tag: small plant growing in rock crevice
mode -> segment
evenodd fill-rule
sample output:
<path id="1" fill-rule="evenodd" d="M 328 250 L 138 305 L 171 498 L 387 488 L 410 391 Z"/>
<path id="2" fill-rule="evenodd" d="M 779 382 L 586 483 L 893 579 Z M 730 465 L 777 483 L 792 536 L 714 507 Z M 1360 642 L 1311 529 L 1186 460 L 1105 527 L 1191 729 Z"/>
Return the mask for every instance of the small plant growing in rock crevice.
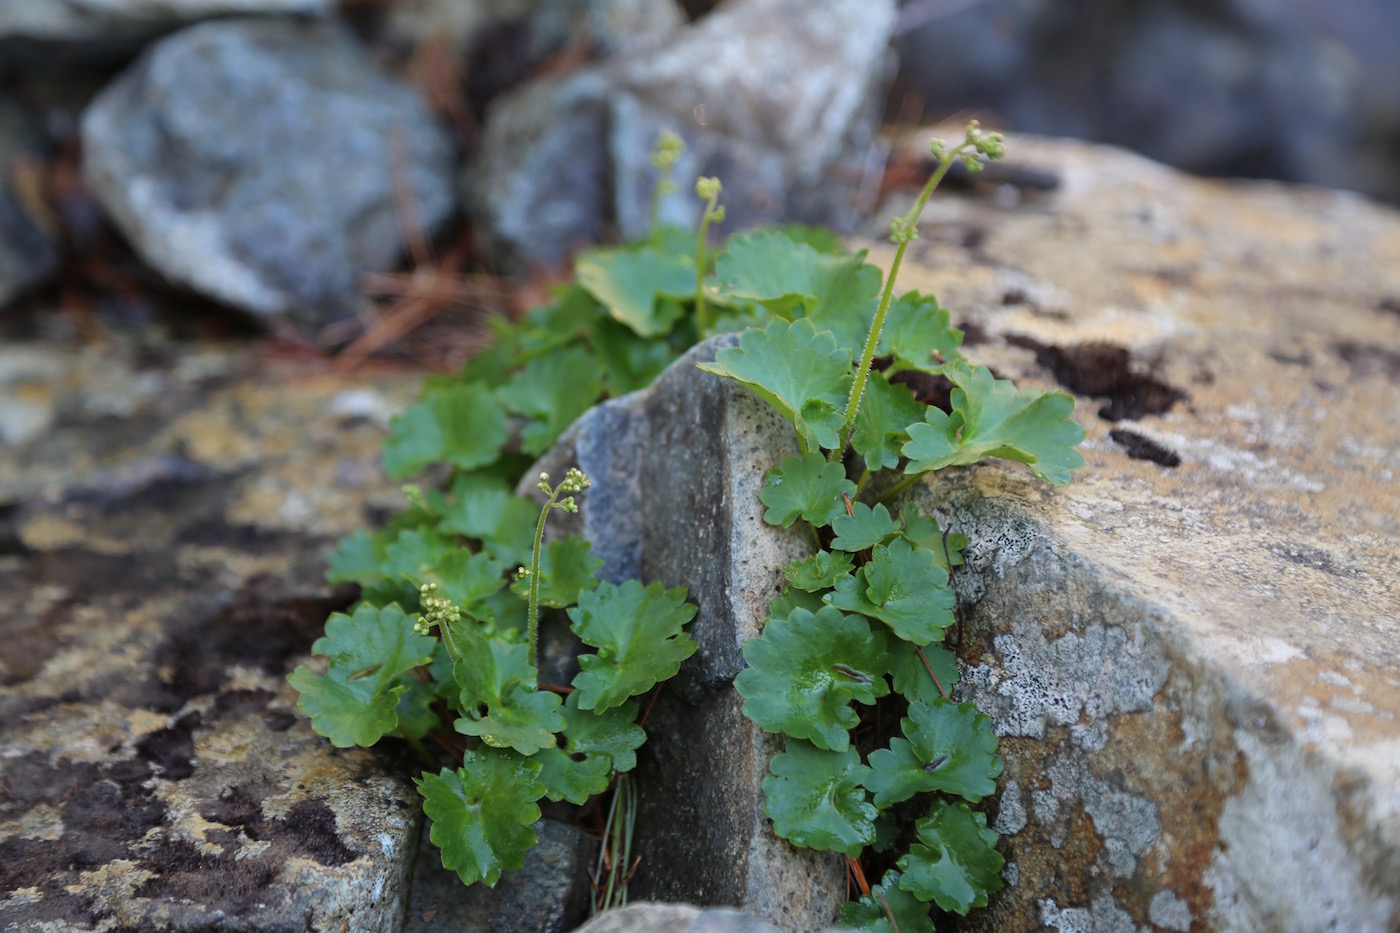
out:
<path id="1" fill-rule="evenodd" d="M 964 914 L 1000 885 L 995 835 L 969 806 L 992 794 L 1001 765 L 987 718 L 948 697 L 958 675 L 955 657 L 941 645 L 957 604 L 948 577 L 967 542 L 909 506 L 893 515 L 887 505 L 927 472 L 992 456 L 1020 461 L 1047 482 L 1064 483 L 1083 460 L 1073 448 L 1084 438 L 1067 395 L 1017 389 L 961 356 L 961 336 L 933 296 L 894 293 L 895 278 L 925 203 L 953 161 L 1000 157 L 1001 140 L 971 127 L 960 146 L 934 150 L 940 164 L 912 210 L 891 225 L 897 249 L 888 278 L 825 232 L 799 226 L 734 235 L 710 250 L 708 227 L 723 220 L 718 180 L 700 179 L 696 191 L 706 205 L 697 232 L 657 228 L 641 243 L 591 250 L 576 259 L 575 280 L 519 322 L 497 322 L 494 342 L 457 378 L 429 380 L 420 399 L 395 420 L 383 454 L 386 471 L 402 479 L 444 462 L 453 472 L 442 490 L 405 487 L 409 506 L 382 530 L 346 537 L 332 556 L 329 579 L 360 584 L 363 598 L 350 614 L 334 614 L 312 652 L 330 658 L 324 675 L 299 667 L 290 677 L 316 730 L 342 747 L 401 737 L 431 761 L 430 740 L 453 762 L 417 780 L 445 864 L 468 882 L 492 883 L 524 862 L 542 797 L 582 804 L 632 767 L 644 737 L 634 700 L 674 673 L 696 646 L 681 629 L 696 612 L 679 589 L 597 581 L 600 563 L 577 536 L 544 542 L 545 519 L 555 508 L 570 512 L 588 480 L 575 470 L 555 487 L 542 475 L 543 507 L 511 493 L 519 478 L 577 416 L 602 398 L 643 388 L 691 344 L 715 331 L 744 331 L 704 369 L 747 385 L 793 424 L 797 451 L 769 472 L 762 496 L 769 524 L 807 527 L 815 552 L 783 569 L 788 585 L 771 607 L 763 635 L 743 648 L 749 666 L 735 681 L 747 715 L 766 730 L 790 736 L 763 786 L 776 832 L 798 845 L 843 852 L 857 869 L 862 850 L 886 848 L 895 834 L 891 808 L 921 794 L 936 794 L 898 868 L 863 893 L 844 918 L 866 929 L 929 930 L 931 904 Z M 565 610 L 586 652 L 570 687 L 538 682 L 540 609 Z M 850 701 L 868 705 L 899 696 L 903 735 L 862 757 L 850 734 L 860 720 Z M 897 376 L 909 369 L 953 385 L 948 412 L 921 404 Z M 658 197 L 666 190 L 681 141 L 670 136 L 657 147 Z M 625 828 L 632 803 L 615 797 L 609 823 Z M 605 857 L 625 860 L 625 839 L 605 847 Z"/>
<path id="2" fill-rule="evenodd" d="M 931 148 L 939 163 L 913 208 L 890 224 L 896 251 L 882 290 L 879 271 L 856 257 L 822 257 L 813 249 L 767 233 L 731 245 L 716 267 L 720 294 L 767 307 L 778 319 L 748 331 L 701 368 L 751 388 L 793 425 L 798 452 L 768 472 L 762 494 L 766 521 L 777 526 L 807 525 L 816 552 L 783 568 L 788 584 L 772 604 L 762 635 L 743 646 L 748 667 L 735 679 L 745 715 L 766 731 L 789 737 L 762 786 L 775 832 L 798 846 L 841 852 L 850 860 L 864 896 L 843 910 L 843 922 L 865 930 L 932 931 L 931 905 L 964 915 L 1001 886 L 997 835 L 970 806 L 993 794 L 1002 765 L 989 718 L 948 696 L 959 675 L 954 656 L 941 645 L 957 609 L 950 577 L 967 539 L 946 533 L 911 505 L 894 515 L 887 506 L 928 472 L 994 457 L 1022 462 L 1047 483 L 1063 484 L 1084 461 L 1075 449 L 1085 433 L 1070 417 L 1074 401 L 1064 393 L 1021 390 L 963 359 L 960 334 L 932 297 L 910 292 L 895 298 L 895 279 L 928 198 L 956 159 L 974 170 L 1002 154 L 1001 138 L 971 125 L 959 146 Z M 876 886 L 868 885 L 857 861 L 868 847 L 885 852 L 901 836 L 892 808 L 919 795 L 928 797 L 926 815 L 914 824 L 914 841 Z M 893 694 L 901 698 L 900 736 L 862 756 L 851 736 L 861 720 L 851 702 L 870 706 Z M 951 382 L 951 410 L 925 406 L 891 376 L 910 368 Z"/>

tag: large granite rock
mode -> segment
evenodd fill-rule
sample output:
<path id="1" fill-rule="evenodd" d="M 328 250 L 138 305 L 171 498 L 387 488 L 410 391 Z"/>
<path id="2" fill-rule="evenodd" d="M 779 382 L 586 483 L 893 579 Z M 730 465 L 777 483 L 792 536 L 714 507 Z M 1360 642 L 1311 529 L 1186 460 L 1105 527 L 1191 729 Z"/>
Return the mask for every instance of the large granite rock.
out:
<path id="1" fill-rule="evenodd" d="M 663 203 L 663 221 L 688 225 L 697 219 L 701 207 L 690 186 L 699 174 L 722 177 L 729 230 L 777 220 L 798 219 L 849 227 L 861 219 L 860 205 L 884 153 L 873 138 L 892 61 L 887 45 L 894 22 L 894 3 L 841 0 L 824 4 L 818 16 L 799 0 L 734 0 L 650 51 L 553 79 L 539 80 L 499 99 L 489 110 L 481 147 L 463 180 L 467 198 L 483 221 L 490 245 L 504 264 L 519 271 L 532 264 L 559 265 L 572 250 L 596 241 L 602 231 L 615 229 L 626 239 L 647 231 L 655 173 L 647 159 L 662 128 L 685 137 L 689 147 L 674 172 L 683 185 Z"/>
<path id="2" fill-rule="evenodd" d="M 196 25 L 161 41 L 95 99 L 83 117 L 84 174 L 90 189 L 145 261 L 172 280 L 255 315 L 284 316 L 317 326 L 360 310 L 359 274 L 391 267 L 400 256 L 403 238 L 396 208 L 396 184 L 411 189 L 415 221 L 430 232 L 455 210 L 453 143 L 427 111 L 413 87 L 378 73 L 368 52 L 344 28 L 322 23 L 237 20 Z"/>
<path id="3" fill-rule="evenodd" d="M 1400 597 L 1395 585 L 1400 522 L 1394 463 L 1400 460 L 1400 273 L 1400 217 L 1349 194 L 1196 181 L 1120 151 L 1015 138 L 1013 155 L 1061 176 L 1059 191 L 1008 209 L 974 196 L 937 200 L 905 265 L 901 286 L 931 291 L 968 321 L 972 354 L 1010 378 L 1079 391 L 1088 465 L 1067 489 L 1046 488 L 1015 464 L 952 471 L 912 495 L 973 542 L 955 580 L 965 611 L 962 691 L 993 716 L 1007 768 L 989 815 L 1005 837 L 1007 887 L 961 929 L 1391 931 L 1400 915 Z M 746 391 L 693 369 L 730 335 L 698 347 L 643 393 L 604 404 L 581 419 L 544 462 L 549 470 L 578 464 L 594 479 L 580 519 L 611 574 L 688 586 L 701 609 L 691 627 L 702 648 L 656 704 L 642 761 L 636 896 L 742 906 L 786 929 L 819 929 L 845 894 L 838 860 L 796 852 L 768 832 L 757 785 L 776 743 L 744 721 L 728 681 L 742 663 L 737 646 L 757 631 L 785 559 L 802 552 L 802 540 L 761 524 L 757 492 L 763 473 L 787 453 L 788 430 Z"/>
<path id="4" fill-rule="evenodd" d="M 82 353 L 42 343 L 6 347 L 0 369 L 0 411 L 23 399 L 27 414 L 0 429 L 0 825 L 0 927 L 11 931 L 184 930 L 384 931 L 401 924 L 420 819 L 419 799 L 401 764 L 380 753 L 336 750 L 310 730 L 284 677 L 320 632 L 326 612 L 343 606 L 354 594 L 322 584 L 323 554 L 332 538 L 362 524 L 393 495 L 376 466 L 382 427 L 373 424 L 373 410 L 400 405 L 413 389 L 407 380 L 385 380 L 372 389 L 335 379 L 301 378 L 253 368 L 245 355 L 191 351 L 174 361 L 113 351 Z"/>

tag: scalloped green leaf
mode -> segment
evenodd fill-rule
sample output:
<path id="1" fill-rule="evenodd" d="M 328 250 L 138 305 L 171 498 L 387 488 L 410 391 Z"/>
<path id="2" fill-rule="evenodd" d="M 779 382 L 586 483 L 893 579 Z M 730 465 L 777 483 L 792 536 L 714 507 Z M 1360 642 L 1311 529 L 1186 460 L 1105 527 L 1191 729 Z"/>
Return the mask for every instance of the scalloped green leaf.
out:
<path id="1" fill-rule="evenodd" d="M 786 457 L 778 469 L 768 471 L 759 499 L 767 508 L 763 519 L 770 524 L 789 527 L 799 516 L 816 527 L 822 527 L 845 510 L 843 495 L 855 497 L 856 485 L 847 478 L 841 463 L 829 463 L 821 453 L 813 451 L 804 455 Z"/>
<path id="2" fill-rule="evenodd" d="M 389 540 L 388 536 L 361 530 L 341 538 L 329 558 L 326 579 L 332 583 L 353 582 L 365 587 L 384 580 L 380 566 L 386 558 L 385 549 Z"/>
<path id="3" fill-rule="evenodd" d="M 924 296 L 915 291 L 909 291 L 895 299 L 888 309 L 877 352 L 896 357 L 895 369 L 916 368 L 931 372 L 941 372 L 944 363 L 960 360 L 964 333 L 952 326 L 948 311 L 939 306 L 934 296 Z"/>
<path id="4" fill-rule="evenodd" d="M 413 632 L 418 617 L 406 614 L 394 603 L 381 609 L 362 603 L 352 615 L 333 613 L 327 621 L 324 635 L 313 643 L 311 653 L 331 659 L 326 675 L 316 674 L 300 665 L 287 678 L 301 695 L 297 705 L 312 718 L 313 729 L 339 747 L 370 746 L 398 726 L 397 710 L 400 695 L 409 688 L 401 680 L 410 670 L 430 660 L 436 640 Z"/>
<path id="5" fill-rule="evenodd" d="M 913 701 L 928 703 L 946 697 L 945 691 L 951 691 L 959 678 L 956 655 L 940 645 L 931 644 L 920 647 L 901 639 L 889 639 L 889 668 L 894 691 Z M 923 659 L 918 655 L 922 650 Z"/>
<path id="6" fill-rule="evenodd" d="M 531 418 L 521 432 L 521 447 L 526 454 L 537 455 L 546 451 L 566 428 L 598 400 L 603 391 L 603 371 L 598 359 L 584 347 L 573 346 L 554 350 L 530 362 L 495 394 L 508 411 Z"/>
<path id="7" fill-rule="evenodd" d="M 424 812 L 433 821 L 429 839 L 440 848 L 443 867 L 457 873 L 465 885 L 481 881 L 493 888 L 503 872 L 523 868 L 525 852 L 539 842 L 532 825 L 542 815 L 536 802 L 545 792 L 538 779 L 541 763 L 506 752 L 485 748 L 465 752 L 463 766 L 455 771 L 445 768 L 437 775 L 429 774 L 414 780 L 424 800 Z"/>
<path id="8" fill-rule="evenodd" d="M 600 713 L 578 709 L 578 692 L 572 692 L 562 710 L 568 724 L 563 735 L 566 744 L 561 748 L 543 750 L 538 756 L 544 764 L 540 779 L 548 789 L 546 794 L 552 801 L 564 799 L 581 806 L 591 796 L 605 791 L 615 773 L 629 771 L 636 766 L 636 750 L 646 741 L 645 731 L 635 721 L 638 709 L 634 701 Z"/>
<path id="9" fill-rule="evenodd" d="M 541 551 L 539 605 L 554 608 L 563 608 L 577 604 L 581 591 L 591 590 L 597 585 L 596 574 L 603 561 L 592 556 L 590 542 L 576 535 L 570 535 L 548 543 Z M 512 582 L 511 592 L 528 600 L 530 582 L 527 577 Z"/>
<path id="10" fill-rule="evenodd" d="M 610 395 L 617 396 L 645 388 L 680 355 L 669 339 L 641 338 L 625 326 L 610 318 L 603 318 L 595 325 L 590 338 L 604 367 L 606 388 Z"/>
<path id="11" fill-rule="evenodd" d="M 840 550 L 856 552 L 871 548 L 898 532 L 900 527 L 883 504 L 878 504 L 873 508 L 863 503 L 854 503 L 851 514 L 838 515 L 831 522 L 832 529 L 836 536 L 831 543 L 832 547 Z"/>
<path id="12" fill-rule="evenodd" d="M 439 587 L 434 595 L 440 598 L 449 599 L 477 615 L 482 614 L 482 609 L 474 607 L 505 587 L 506 582 L 503 576 L 504 568 L 498 561 L 483 553 L 474 554 L 461 547 L 455 547 L 443 556 L 429 569 L 419 576 L 423 583 L 436 583 Z"/>
<path id="13" fill-rule="evenodd" d="M 589 292 L 576 283 L 571 283 L 558 289 L 549 302 L 533 309 L 527 314 L 517 332 L 520 348 L 526 355 L 535 356 L 576 342 L 603 318 L 603 308 Z M 477 361 L 473 360 L 473 373 Z"/>
<path id="14" fill-rule="evenodd" d="M 913 702 L 901 724 L 905 739 L 893 738 L 888 748 L 875 750 L 869 757 L 871 772 L 863 783 L 873 793 L 875 806 L 884 809 L 922 792 L 939 791 L 960 796 L 975 804 L 995 791 L 995 778 L 1002 773 L 1002 761 L 996 753 L 997 739 L 992 731 L 990 719 L 969 703 L 958 704 L 940 698 L 929 703 Z"/>
<path id="15" fill-rule="evenodd" d="M 404 677 L 401 682 L 407 689 L 399 696 L 395 711 L 397 725 L 391 734 L 403 739 L 421 739 L 433 729 L 441 727 L 442 723 L 432 705 L 437 696 L 433 683 L 414 677 Z"/>
<path id="16" fill-rule="evenodd" d="M 790 563 L 783 568 L 783 573 L 793 587 L 810 592 L 816 592 L 832 588 L 836 579 L 851 572 L 854 566 L 851 554 L 822 550 L 803 560 Z"/>
<path id="17" fill-rule="evenodd" d="M 795 426 L 808 445 L 816 444 L 830 449 L 836 445 L 852 377 L 850 350 L 838 347 L 835 336 L 828 332 L 818 333 L 810 321 L 801 319 L 791 323 L 779 320 L 771 322 L 765 330 L 750 329 L 741 334 L 739 346 L 719 349 L 714 362 L 698 364 L 702 370 L 738 381 L 748 386 Z"/>
<path id="18" fill-rule="evenodd" d="M 538 504 L 513 494 L 509 484 L 501 477 L 484 472 L 458 475 L 453 482 L 451 498 L 437 527 L 440 532 L 452 535 L 461 535 L 482 541 L 482 550 L 508 567 L 518 566 L 528 555 L 533 543 L 533 531 L 539 508 Z"/>
<path id="19" fill-rule="evenodd" d="M 748 666 L 737 675 L 733 686 L 744 699 L 743 714 L 766 731 L 808 740 L 820 748 L 840 751 L 849 747 L 849 731 L 860 719 L 849 703 L 853 700 L 869 705 L 888 693 L 883 638 L 872 631 L 866 619 L 825 606 L 816 615 L 804 609 L 795 609 L 786 619 L 769 619 L 760 638 L 748 640 L 741 649 Z"/>
<path id="20" fill-rule="evenodd" d="M 775 833 L 797 845 L 820 850 L 834 850 L 855 858 L 875 837 L 874 821 L 878 811 L 868 800 L 861 783 L 869 769 L 860 763 L 859 755 L 853 747 L 838 751 L 823 750 L 801 740 L 789 740 L 785 754 L 777 755 L 771 762 L 769 776 L 764 779 L 765 811 L 773 821 Z"/>
<path id="21" fill-rule="evenodd" d="M 578 283 L 603 305 L 612 317 L 640 336 L 654 337 L 669 333 L 683 312 L 682 307 L 672 302 L 662 302 L 661 298 L 683 299 L 694 295 L 697 275 L 693 256 L 662 252 L 647 246 L 630 249 L 600 249 L 584 253 L 574 264 Z"/>
<path id="22" fill-rule="evenodd" d="M 987 828 L 984 814 L 974 812 L 963 802 L 951 803 L 940 800 L 935 803 L 930 816 L 917 822 L 916 829 L 920 842 L 898 861 L 898 867 L 903 873 L 899 883 L 902 889 L 921 899 L 933 902 L 944 910 L 966 915 L 970 908 L 986 906 L 988 895 L 1003 887 L 999 873 L 1005 864 L 1003 857 L 994 849 L 998 834 Z"/>
<path id="23" fill-rule="evenodd" d="M 535 668 L 531 661 L 527 645 L 482 636 L 473 624 L 463 624 L 452 628 L 453 643 L 460 654 L 453 665 L 454 677 L 460 690 L 460 717 L 453 724 L 458 732 L 479 737 L 487 745 L 498 748 L 511 748 L 523 755 L 532 755 L 542 749 L 555 747 L 557 740 L 555 734 L 564 730 L 566 721 L 560 712 L 561 702 L 557 695 L 537 689 Z"/>
<path id="24" fill-rule="evenodd" d="M 838 929 L 863 931 L 862 933 L 927 933 L 934 933 L 935 928 L 930 915 L 931 903 L 921 900 L 899 887 L 900 872 L 890 869 L 879 884 L 872 886 L 870 894 L 862 896 L 858 901 L 842 904 Z M 889 914 L 893 914 L 895 926 L 890 923 Z"/>
<path id="25" fill-rule="evenodd" d="M 696 606 L 686 602 L 685 588 L 666 589 L 658 582 L 645 587 L 637 580 L 627 580 L 621 587 L 605 582 L 592 591 L 581 592 L 577 607 L 567 610 L 577 636 L 598 651 L 580 656 L 580 672 L 572 682 L 579 696 L 578 706 L 584 710 L 604 710 L 624 704 L 630 697 L 650 690 L 656 683 L 674 676 L 683 661 L 696 651 L 696 643 L 681 628 L 695 616 Z"/>
<path id="26" fill-rule="evenodd" d="M 400 694 L 393 689 L 378 693 L 367 687 L 348 683 L 343 679 L 316 674 L 304 666 L 298 666 L 288 676 L 288 682 L 299 692 L 298 707 L 311 718 L 313 730 L 339 748 L 355 746 L 370 747 L 398 726 L 397 709 Z"/>
<path id="27" fill-rule="evenodd" d="M 505 412 L 490 390 L 480 384 L 469 383 L 427 390 L 422 399 L 410 406 L 391 422 L 390 436 L 384 442 L 383 463 L 386 472 L 393 478 L 406 478 L 416 474 L 430 464 L 445 461 L 462 470 L 470 470 L 495 461 L 508 437 Z"/>
<path id="28" fill-rule="evenodd" d="M 901 639 L 920 645 L 941 641 L 945 628 L 954 621 L 954 596 L 948 584 L 947 573 L 927 550 L 914 548 L 906 539 L 898 538 L 888 545 L 878 545 L 873 549 L 870 561 L 852 575 L 837 579 L 834 592 L 825 598 L 829 604 L 845 611 L 858 613 L 881 620 Z"/>
<path id="29" fill-rule="evenodd" d="M 1046 393 L 1033 389 L 1017 389 L 1012 382 L 996 379 L 986 367 L 955 364 L 944 368 L 944 373 L 954 384 L 951 415 L 933 407 L 927 409 L 923 422 L 909 426 L 910 441 L 902 451 L 910 459 L 906 473 L 920 473 L 949 466 L 975 463 L 987 456 L 1025 463 L 1039 479 L 1059 486 L 1069 482 L 1071 472 L 1085 465 L 1083 456 L 1075 449 L 1085 436 L 1085 430 L 1071 418 L 1075 401 L 1063 392 Z"/>
<path id="30" fill-rule="evenodd" d="M 613 779 L 614 769 L 605 757 L 591 756 L 576 760 L 559 747 L 543 749 L 531 758 L 539 761 L 543 765 L 538 779 L 546 788 L 544 796 L 555 802 L 563 800 L 579 806 L 585 804 L 592 796 L 605 792 Z"/>
<path id="31" fill-rule="evenodd" d="M 907 386 L 900 384 L 890 384 L 882 372 L 871 372 L 860 405 L 851 438 L 851 446 L 865 461 L 866 466 L 873 471 L 897 466 L 902 457 L 902 448 L 909 439 L 907 429 L 910 424 L 920 422 L 923 417 L 925 406 L 916 400 Z"/>
<path id="32" fill-rule="evenodd" d="M 428 527 L 402 530 L 396 538 L 384 547 L 385 559 L 379 568 L 383 576 L 392 580 L 408 580 L 416 585 L 433 572 L 433 568 L 451 552 L 463 549 L 457 542 Z"/>
<path id="33" fill-rule="evenodd" d="M 923 515 L 912 502 L 904 507 L 901 517 L 902 535 L 918 548 L 926 549 L 933 553 L 937 563 L 946 570 L 951 566 L 958 566 L 963 563 L 962 552 L 968 545 L 968 539 L 960 533 L 947 534 L 945 547 L 945 537 L 936 520 L 930 516 Z"/>
<path id="34" fill-rule="evenodd" d="M 834 257 L 824 255 L 805 243 L 796 242 L 781 232 L 765 230 L 732 235 L 728 240 L 725 251 L 716 259 L 715 274 L 721 285 L 721 294 L 725 297 L 760 303 L 775 313 L 790 318 L 796 313 L 803 314 L 815 307 L 825 276 L 820 273 Z"/>
<path id="35" fill-rule="evenodd" d="M 794 587 L 785 587 L 779 595 L 771 600 L 768 609 L 768 617 L 774 619 L 787 619 L 795 609 L 804 609 L 815 614 L 825 607 L 822 596 L 817 593 L 804 591 Z"/>

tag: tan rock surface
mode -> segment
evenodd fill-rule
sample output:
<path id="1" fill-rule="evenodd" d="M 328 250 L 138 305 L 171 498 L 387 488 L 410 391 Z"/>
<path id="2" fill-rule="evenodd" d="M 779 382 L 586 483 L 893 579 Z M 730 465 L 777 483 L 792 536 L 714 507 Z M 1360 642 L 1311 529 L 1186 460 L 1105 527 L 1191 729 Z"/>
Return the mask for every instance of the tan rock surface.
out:
<path id="1" fill-rule="evenodd" d="M 1016 159 L 1060 173 L 1061 190 L 1006 210 L 978 197 L 936 200 L 900 284 L 929 291 L 990 338 L 968 352 L 1006 377 L 1054 386 L 1043 347 L 1106 341 L 1131 351 L 1135 367 L 1188 396 L 1166 412 L 1119 423 L 1180 455 L 1175 468 L 1127 456 L 1093 401 L 1080 396 L 1088 465 L 1068 488 L 1050 490 L 1013 465 L 958 471 L 917 496 L 974 541 L 961 596 L 979 601 L 967 618 L 968 691 L 994 718 L 1008 762 L 999 814 L 1013 883 L 969 929 L 1159 929 L 1392 931 L 1400 922 L 1400 330 L 1400 215 L 1352 195 L 1274 185 L 1196 181 L 1121 151 L 1017 138 L 1008 147 Z"/>
<path id="2" fill-rule="evenodd" d="M 172 929 L 382 931 L 401 923 L 419 822 L 418 798 L 402 767 L 370 751 L 336 750 L 312 732 L 284 678 L 320 631 L 326 613 L 352 596 L 322 583 L 323 553 L 335 536 L 369 522 L 369 510 L 394 494 L 378 470 L 378 407 L 400 406 L 414 388 L 408 381 L 299 378 L 255 368 L 246 353 L 217 351 L 155 366 L 113 349 L 100 353 L 29 343 L 0 352 L 0 408 L 8 391 L 28 399 L 24 431 L 0 444 L 0 809 L 0 926 L 7 930 L 79 931 Z"/>

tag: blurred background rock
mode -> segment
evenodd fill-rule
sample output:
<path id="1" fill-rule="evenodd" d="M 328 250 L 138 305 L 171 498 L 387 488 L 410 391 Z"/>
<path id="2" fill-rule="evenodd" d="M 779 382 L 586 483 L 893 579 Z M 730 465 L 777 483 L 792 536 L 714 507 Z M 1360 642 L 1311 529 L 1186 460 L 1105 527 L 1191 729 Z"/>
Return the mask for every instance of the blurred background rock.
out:
<path id="1" fill-rule="evenodd" d="M 859 230 L 889 188 L 918 183 L 918 164 L 887 171 L 894 128 L 974 115 L 996 128 L 1115 143 L 1193 173 L 1309 182 L 1400 202 L 1400 6 L 1379 0 L 959 0 L 127 0 L 10 0 L 0 6 L 0 336 L 117 334 L 143 341 L 195 335 L 270 335 L 279 353 L 338 359 L 346 366 L 385 356 L 452 369 L 481 341 L 483 310 L 518 310 L 544 297 L 578 248 L 645 229 L 654 174 L 645 154 L 661 127 L 679 131 L 690 144 L 677 176 L 687 182 L 663 204 L 664 221 L 689 224 L 698 210 L 687 180 L 699 173 L 723 177 L 730 228 L 791 218 Z"/>

